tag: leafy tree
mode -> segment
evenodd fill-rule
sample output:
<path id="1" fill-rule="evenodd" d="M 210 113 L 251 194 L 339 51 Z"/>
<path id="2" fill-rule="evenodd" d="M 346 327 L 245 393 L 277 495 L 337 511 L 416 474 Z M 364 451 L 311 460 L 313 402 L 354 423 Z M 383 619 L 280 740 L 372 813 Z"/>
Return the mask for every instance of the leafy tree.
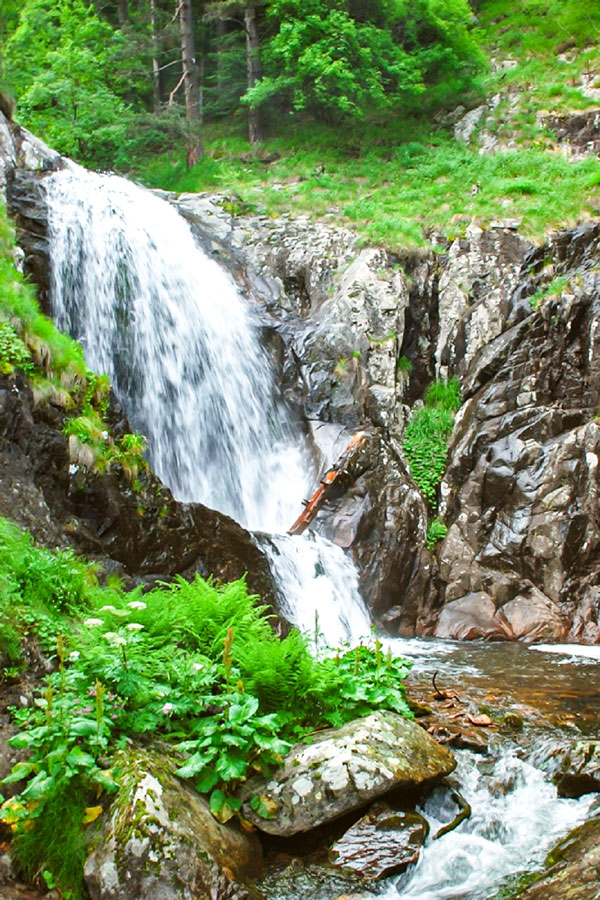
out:
<path id="1" fill-rule="evenodd" d="M 64 153 L 92 160 L 101 165 L 109 163 L 111 157 L 104 150 L 123 134 L 123 124 L 128 112 L 127 104 L 115 93 L 112 82 L 115 52 L 123 38 L 80 0 L 28 0 L 22 8 L 18 26 L 6 46 L 6 65 L 11 74 L 12 87 L 18 99 L 18 112 L 31 129 L 40 133 L 54 146 Z"/>
<path id="2" fill-rule="evenodd" d="M 265 76 L 246 92 L 245 102 L 256 107 L 275 97 L 297 112 L 306 110 L 334 121 L 342 119 L 358 120 L 383 114 L 394 109 L 437 105 L 469 86 L 483 59 L 469 31 L 472 16 L 466 0 L 329 0 L 269 0 L 266 14 L 274 32 L 263 52 Z"/>

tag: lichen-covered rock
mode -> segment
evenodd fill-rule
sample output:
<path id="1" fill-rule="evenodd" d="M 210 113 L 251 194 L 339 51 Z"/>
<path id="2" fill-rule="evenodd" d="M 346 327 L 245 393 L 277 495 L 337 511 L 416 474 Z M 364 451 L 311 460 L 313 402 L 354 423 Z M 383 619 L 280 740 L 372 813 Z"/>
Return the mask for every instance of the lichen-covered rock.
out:
<path id="1" fill-rule="evenodd" d="M 357 872 L 367 880 L 377 880 L 397 874 L 404 870 L 408 865 L 416 862 L 428 832 L 428 824 L 422 816 L 415 812 L 397 811 L 382 803 L 374 805 L 365 816 L 353 825 L 331 848 L 329 855 L 331 861 L 335 866 L 350 869 Z"/>
<path id="2" fill-rule="evenodd" d="M 337 818 L 362 806 L 394 789 L 416 787 L 449 774 L 456 766 L 451 752 L 436 743 L 420 726 L 390 711 L 379 711 L 335 729 L 329 729 L 316 735 L 311 743 L 300 743 L 294 746 L 286 758 L 284 766 L 269 778 L 255 777 L 247 783 L 244 794 L 243 814 L 260 829 L 270 834 L 287 836 L 306 831 Z M 250 807 L 250 798 L 257 795 L 271 812 L 271 818 L 262 818 Z"/>
<path id="3" fill-rule="evenodd" d="M 158 753 L 129 750 L 121 753 L 116 765 L 120 768 L 121 787 L 92 837 L 84 871 L 85 880 L 92 900 L 237 900 L 246 900 L 251 896 L 241 883 L 258 877 L 261 865 L 261 848 L 257 839 L 231 826 L 218 823 L 201 797 L 176 779 L 168 762 Z"/>

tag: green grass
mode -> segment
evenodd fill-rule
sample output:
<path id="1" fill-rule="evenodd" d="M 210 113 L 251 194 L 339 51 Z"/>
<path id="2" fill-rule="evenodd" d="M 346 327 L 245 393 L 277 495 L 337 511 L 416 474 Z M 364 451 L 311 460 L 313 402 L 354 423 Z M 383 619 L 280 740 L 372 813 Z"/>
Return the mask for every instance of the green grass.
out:
<path id="1" fill-rule="evenodd" d="M 438 380 L 429 387 L 425 394 L 424 405 L 414 411 L 405 431 L 403 447 L 414 480 L 429 504 L 432 511 L 437 508 L 437 490 L 446 466 L 448 447 L 448 440 L 451 434 L 455 415 L 461 404 L 460 386 L 457 378 L 453 378 L 448 381 Z M 445 524 L 434 518 L 427 536 L 427 547 L 432 549 L 437 539 L 444 536 Z"/>
<path id="2" fill-rule="evenodd" d="M 537 113 L 562 113 L 599 105 L 581 93 L 580 75 L 596 67 L 600 40 L 600 7 L 574 0 L 484 0 L 476 5 L 482 43 L 489 59 L 517 61 L 514 69 L 491 70 L 481 81 L 481 96 L 470 98 L 473 106 L 499 93 L 502 101 L 481 125 L 515 146 L 492 155 L 480 155 L 476 144 L 466 147 L 454 140 L 451 128 L 422 118 L 397 117 L 379 125 L 365 125 L 360 129 L 330 128 L 318 123 L 278 124 L 257 154 L 241 136 L 243 125 L 208 124 L 206 130 L 206 155 L 195 168 L 187 170 L 180 154 L 155 158 L 137 175 L 149 185 L 176 191 L 217 191 L 234 197 L 233 209 L 243 206 L 269 216 L 302 215 L 356 228 L 364 244 L 380 244 L 392 250 L 427 244 L 432 229 L 451 238 L 461 235 L 472 220 L 485 227 L 496 219 L 521 219 L 520 234 L 539 240 L 550 230 L 594 217 L 600 212 L 600 162 L 593 158 L 573 164 L 556 151 L 554 135 L 538 124 Z M 562 61 L 558 55 L 566 48 L 567 57 Z M 471 194 L 472 185 L 478 185 L 479 193 Z"/>
<path id="3" fill-rule="evenodd" d="M 79 389 L 85 386 L 87 373 L 81 346 L 69 337 L 58 330 L 50 319 L 41 313 L 36 298 L 34 289 L 15 268 L 13 253 L 15 242 L 14 230 L 7 217 L 4 207 L 0 200 L 0 321 L 5 338 L 11 331 L 16 335 L 38 371 L 38 379 L 43 378 L 58 391 L 68 388 Z M 0 365 L 4 362 L 3 370 L 7 373 L 6 366 L 19 367 L 13 353 L 9 359 L 8 346 L 3 347 L 0 341 Z M 29 362 L 22 356 L 22 360 L 29 369 Z"/>

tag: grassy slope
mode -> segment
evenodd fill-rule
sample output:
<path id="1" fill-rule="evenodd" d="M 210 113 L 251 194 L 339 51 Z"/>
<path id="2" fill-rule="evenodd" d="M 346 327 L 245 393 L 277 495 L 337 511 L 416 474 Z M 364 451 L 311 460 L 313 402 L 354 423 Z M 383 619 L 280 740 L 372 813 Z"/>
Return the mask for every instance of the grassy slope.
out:
<path id="1" fill-rule="evenodd" d="M 545 231 L 595 216 L 600 210 L 600 161 L 569 162 L 556 149 L 552 135 L 537 124 L 536 113 L 578 110 L 599 105 L 581 92 L 581 73 L 592 73 L 600 42 L 600 9 L 576 0 L 483 0 L 477 5 L 482 42 L 491 60 L 515 60 L 515 68 L 489 72 L 482 80 L 482 97 L 500 96 L 500 101 L 483 126 L 510 146 L 493 155 L 479 155 L 475 137 L 470 147 L 454 141 L 451 127 L 422 120 L 394 120 L 381 127 L 368 126 L 343 132 L 312 123 L 279 129 L 256 155 L 234 126 L 207 127 L 207 155 L 194 169 L 186 170 L 182 159 L 165 157 L 153 160 L 139 176 L 150 185 L 178 191 L 226 191 L 262 214 L 305 214 L 356 228 L 367 243 L 380 243 L 392 249 L 425 243 L 427 231 L 440 230 L 450 237 L 461 232 L 474 217 L 483 226 L 500 217 L 521 217 L 521 233 L 538 239 Z M 472 196 L 471 187 L 477 184 L 480 191 Z"/>

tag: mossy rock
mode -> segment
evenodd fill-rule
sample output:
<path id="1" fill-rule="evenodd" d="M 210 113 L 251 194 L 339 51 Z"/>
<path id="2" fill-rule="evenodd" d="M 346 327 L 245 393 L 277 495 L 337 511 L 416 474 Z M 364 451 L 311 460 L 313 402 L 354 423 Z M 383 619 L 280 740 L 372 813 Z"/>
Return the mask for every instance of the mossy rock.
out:
<path id="1" fill-rule="evenodd" d="M 91 900 L 218 900 L 219 896 L 240 900 L 255 896 L 242 884 L 254 880 L 260 873 L 262 857 L 260 844 L 254 836 L 246 834 L 233 825 L 223 825 L 215 820 L 203 799 L 174 776 L 174 765 L 158 752 L 128 749 L 118 754 L 114 768 L 119 774 L 120 788 L 92 837 L 84 873 Z"/>

